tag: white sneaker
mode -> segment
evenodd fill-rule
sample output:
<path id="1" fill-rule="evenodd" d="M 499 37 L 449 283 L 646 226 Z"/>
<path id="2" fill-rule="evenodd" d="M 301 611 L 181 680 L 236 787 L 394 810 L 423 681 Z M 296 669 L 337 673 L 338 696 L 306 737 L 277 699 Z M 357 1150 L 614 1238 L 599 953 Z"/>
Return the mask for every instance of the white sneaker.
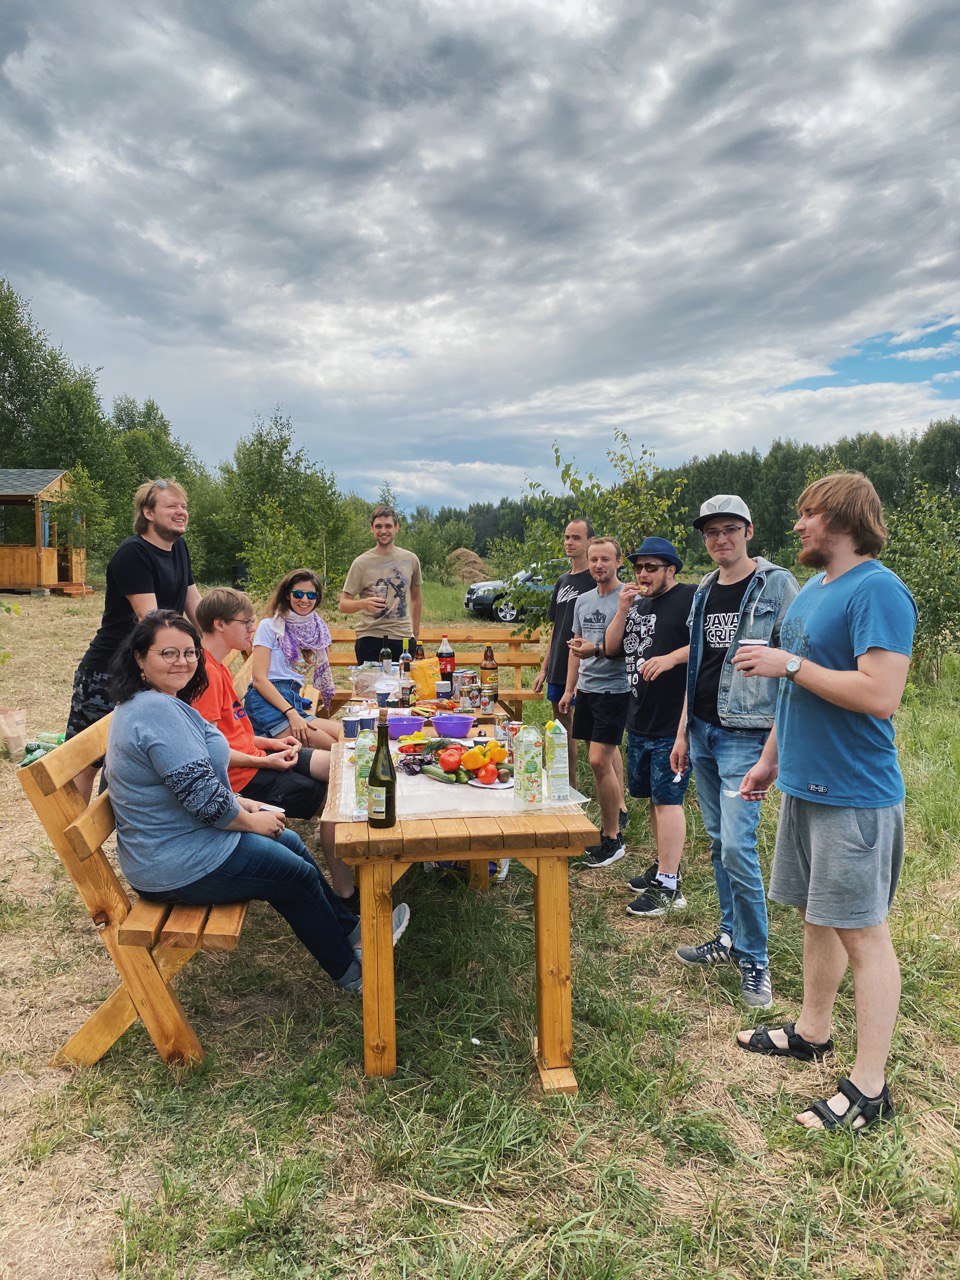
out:
<path id="1" fill-rule="evenodd" d="M 411 914 L 408 904 L 402 902 L 392 912 L 393 940 L 394 947 L 408 926 Z M 361 944 L 359 941 L 352 947 L 358 959 L 361 959 Z"/>

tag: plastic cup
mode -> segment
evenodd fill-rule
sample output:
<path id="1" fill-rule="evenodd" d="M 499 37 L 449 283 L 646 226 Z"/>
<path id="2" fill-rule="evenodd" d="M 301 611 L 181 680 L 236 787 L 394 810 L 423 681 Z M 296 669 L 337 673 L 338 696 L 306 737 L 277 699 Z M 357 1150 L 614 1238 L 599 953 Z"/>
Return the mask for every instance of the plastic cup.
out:
<path id="1" fill-rule="evenodd" d="M 385 690 L 376 690 L 377 707 L 383 707 L 387 706 L 389 695 L 389 691 Z"/>
<path id="2" fill-rule="evenodd" d="M 342 721 L 343 727 L 344 738 L 348 740 L 352 740 L 356 739 L 359 729 L 359 725 L 360 721 L 358 716 L 355 715 L 351 716 L 345 716 Z"/>

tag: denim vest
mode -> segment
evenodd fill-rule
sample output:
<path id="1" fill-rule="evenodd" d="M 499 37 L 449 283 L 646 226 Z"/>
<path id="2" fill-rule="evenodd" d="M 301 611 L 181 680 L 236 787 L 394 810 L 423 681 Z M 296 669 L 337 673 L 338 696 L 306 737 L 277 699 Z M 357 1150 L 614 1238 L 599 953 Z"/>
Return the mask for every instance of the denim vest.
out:
<path id="1" fill-rule="evenodd" d="M 721 672 L 717 702 L 718 716 L 724 726 L 733 729 L 769 729 L 773 723 L 779 683 L 775 678 L 745 677 L 731 664 L 741 636 L 768 640 L 773 648 L 777 646 L 784 614 L 799 590 L 796 580 L 789 571 L 774 565 L 762 557 L 757 557 L 757 567 L 748 585 L 741 605 L 735 638 L 728 650 Z M 706 600 L 720 570 L 715 569 L 702 579 L 695 594 L 688 619 L 690 646 L 687 668 L 687 719 L 689 724 L 703 649 L 703 623 Z"/>

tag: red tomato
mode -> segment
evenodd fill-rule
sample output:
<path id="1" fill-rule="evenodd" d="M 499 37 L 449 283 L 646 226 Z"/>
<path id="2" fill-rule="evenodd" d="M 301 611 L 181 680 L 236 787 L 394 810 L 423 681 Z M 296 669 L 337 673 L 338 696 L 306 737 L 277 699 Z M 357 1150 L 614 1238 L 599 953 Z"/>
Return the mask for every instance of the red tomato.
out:
<path id="1" fill-rule="evenodd" d="M 479 770 L 475 775 L 479 781 L 485 785 L 490 785 L 497 782 L 498 778 L 498 770 L 495 764 L 489 762 Z"/>

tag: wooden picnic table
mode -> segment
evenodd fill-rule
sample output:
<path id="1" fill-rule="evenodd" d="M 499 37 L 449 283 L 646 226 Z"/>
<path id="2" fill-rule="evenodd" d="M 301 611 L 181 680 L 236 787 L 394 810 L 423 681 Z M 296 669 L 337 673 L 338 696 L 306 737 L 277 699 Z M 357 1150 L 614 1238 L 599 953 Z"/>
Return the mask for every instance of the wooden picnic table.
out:
<path id="1" fill-rule="evenodd" d="M 438 785 L 436 817 L 399 818 L 394 828 L 372 829 L 366 821 L 342 821 L 339 801 L 345 756 L 353 744 L 340 742 L 333 747 L 328 799 L 322 820 L 334 823 L 335 853 L 356 869 L 359 883 L 363 980 L 364 1067 L 366 1076 L 393 1076 L 396 1071 L 396 1023 L 392 927 L 392 887 L 414 863 L 443 860 L 467 861 L 471 886 L 482 889 L 488 885 L 488 860 L 512 857 L 534 874 L 536 1034 L 532 1048 L 545 1093 L 571 1093 L 578 1088 L 572 1065 L 572 1023 L 568 859 L 581 856 L 585 847 L 599 840 L 598 831 L 576 804 L 553 807 L 535 807 L 513 814 L 464 818 L 442 813 L 446 788 Z"/>

